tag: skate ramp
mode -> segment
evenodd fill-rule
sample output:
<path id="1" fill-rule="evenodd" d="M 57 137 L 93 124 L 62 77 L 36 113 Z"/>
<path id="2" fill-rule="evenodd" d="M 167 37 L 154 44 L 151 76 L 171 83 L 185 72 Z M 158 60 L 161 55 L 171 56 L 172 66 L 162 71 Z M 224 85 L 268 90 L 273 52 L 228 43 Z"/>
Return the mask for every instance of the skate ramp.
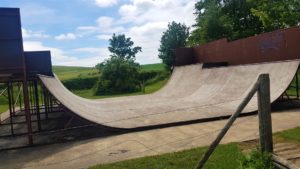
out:
<path id="1" fill-rule="evenodd" d="M 63 86 L 57 77 L 39 76 L 41 80 L 48 90 L 68 109 L 79 116 L 90 121 L 107 127 L 129 129 L 167 124 L 219 117 L 231 115 L 236 109 L 258 78 L 259 74 L 264 73 L 270 74 L 271 94 L 271 102 L 275 101 L 288 87 L 297 71 L 299 65 L 299 61 L 285 61 L 281 62 L 266 63 L 216 68 L 202 69 L 202 64 L 198 64 L 176 67 L 167 85 L 156 93 L 146 95 L 122 97 L 93 100 L 86 99 L 75 95 Z M 242 113 L 252 112 L 257 110 L 257 98 L 254 96 Z"/>

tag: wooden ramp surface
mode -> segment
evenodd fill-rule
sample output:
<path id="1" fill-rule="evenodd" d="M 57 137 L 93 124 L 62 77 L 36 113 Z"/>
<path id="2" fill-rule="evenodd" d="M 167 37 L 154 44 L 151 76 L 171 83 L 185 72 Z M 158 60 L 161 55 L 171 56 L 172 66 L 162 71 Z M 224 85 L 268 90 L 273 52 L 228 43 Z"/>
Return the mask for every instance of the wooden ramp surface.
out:
<path id="1" fill-rule="evenodd" d="M 169 81 L 165 87 L 156 93 L 144 95 L 92 100 L 79 97 L 75 95 L 65 88 L 61 82 L 55 77 L 40 76 L 40 79 L 50 92 L 66 107 L 74 113 L 81 117 L 90 121 L 107 127 L 129 129 L 181 122 L 226 116 L 231 115 L 246 95 L 256 80 L 260 73 L 270 73 L 271 89 L 271 102 L 275 101 L 284 92 L 291 82 L 296 72 L 299 65 L 299 61 L 285 61 L 283 62 L 278 62 L 216 68 L 202 69 L 202 64 L 198 64 L 186 66 L 176 67 Z M 245 108 L 244 113 L 257 111 L 257 100 L 255 96 Z"/>

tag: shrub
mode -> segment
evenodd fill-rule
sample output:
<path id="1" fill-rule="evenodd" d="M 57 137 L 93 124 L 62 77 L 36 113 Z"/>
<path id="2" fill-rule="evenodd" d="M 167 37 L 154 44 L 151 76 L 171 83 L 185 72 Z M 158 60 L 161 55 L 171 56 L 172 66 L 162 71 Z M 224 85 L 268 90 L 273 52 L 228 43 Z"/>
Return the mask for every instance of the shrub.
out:
<path id="1" fill-rule="evenodd" d="M 157 82 L 161 81 L 169 77 L 170 76 L 170 72 L 168 71 L 159 71 L 155 72 L 157 73 L 155 77 L 152 78 L 147 80 L 146 83 L 146 85 L 150 85 Z"/>
<path id="2" fill-rule="evenodd" d="M 139 76 L 138 72 L 139 66 L 137 63 L 135 63 L 133 59 L 126 59 L 118 57 L 112 57 L 104 62 L 103 65 L 102 70 L 102 74 L 94 89 L 94 94 L 97 95 L 117 94 L 121 93 L 125 93 L 134 92 L 138 90 L 139 90 L 139 80 L 138 76 Z"/>
<path id="3" fill-rule="evenodd" d="M 273 163 L 271 157 L 271 155 L 267 153 L 263 153 L 257 149 L 255 150 L 254 150 L 248 155 L 244 155 L 240 164 L 240 169 L 276 169 L 276 168 Z"/>
<path id="4" fill-rule="evenodd" d="M 81 77 L 81 76 L 77 78 L 73 78 L 71 79 L 65 80 L 62 82 L 66 88 L 68 88 L 70 90 L 78 90 L 91 89 L 96 83 L 99 78 L 97 77 Z"/>

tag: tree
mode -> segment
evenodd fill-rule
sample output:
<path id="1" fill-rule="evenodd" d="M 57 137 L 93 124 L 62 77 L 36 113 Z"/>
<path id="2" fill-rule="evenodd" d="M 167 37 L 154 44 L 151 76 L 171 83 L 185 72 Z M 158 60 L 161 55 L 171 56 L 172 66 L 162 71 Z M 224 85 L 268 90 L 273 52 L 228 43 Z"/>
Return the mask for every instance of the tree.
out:
<path id="1" fill-rule="evenodd" d="M 140 86 L 139 77 L 138 70 L 139 72 L 139 64 L 134 62 L 136 54 L 141 51 L 141 47 L 138 46 L 134 47 L 134 43 L 130 38 L 126 38 L 125 35 L 117 35 L 113 34 L 112 38 L 108 40 L 110 41 L 108 49 L 112 53 L 111 57 L 103 62 L 96 65 L 96 68 L 101 71 L 101 75 L 94 89 L 94 94 L 97 95 L 113 94 L 131 92 L 138 90 Z"/>
<path id="2" fill-rule="evenodd" d="M 113 35 L 111 39 L 109 39 L 109 44 L 110 46 L 108 48 L 111 53 L 116 56 L 123 59 L 128 59 L 135 58 L 135 55 L 139 52 L 141 52 L 141 47 L 138 46 L 134 47 L 133 48 L 134 42 L 130 40 L 132 39 L 130 38 L 126 38 L 124 34 L 118 35 L 113 34 Z"/>
<path id="3" fill-rule="evenodd" d="M 195 8 L 197 17 L 194 31 L 192 31 L 188 41 L 189 45 L 194 45 L 201 44 L 222 38 L 227 38 L 230 40 L 234 40 L 243 38 L 266 32 L 299 24 L 300 20 L 300 0 L 225 0 L 200 0 L 195 4 Z"/>
<path id="4" fill-rule="evenodd" d="M 253 3 L 248 0 L 205 0 L 195 3 L 196 16 L 197 14 L 196 23 L 194 26 L 196 28 L 191 34 L 189 38 L 189 44 L 192 45 L 203 44 L 215 40 L 223 38 L 227 38 L 230 40 L 234 40 L 254 35 L 262 32 L 261 27 L 261 23 L 258 18 L 251 13 L 251 9 L 254 7 L 254 3 Z"/>
<path id="5" fill-rule="evenodd" d="M 300 1 L 298 0 L 275 0 L 271 1 L 267 0 L 251 0 L 249 1 L 256 4 L 256 6 L 251 9 L 251 12 L 256 16 L 257 16 L 262 23 L 263 24 L 263 28 L 265 32 L 285 28 L 296 25 L 300 23 Z"/>
<path id="6" fill-rule="evenodd" d="M 95 95 L 99 95 L 114 94 L 132 92 L 137 91 L 139 88 L 140 83 L 138 79 L 139 77 L 138 71 L 139 65 L 135 63 L 133 59 L 127 59 L 129 60 L 122 58 L 114 56 L 104 62 L 103 63 L 104 67 L 103 67 L 101 72 L 101 76 L 95 87 Z"/>
<path id="7" fill-rule="evenodd" d="M 197 16 L 196 21 L 196 25 L 193 26 L 197 28 L 191 33 L 191 35 L 189 38 L 189 44 L 192 45 L 203 44 L 213 40 L 219 39 L 225 37 L 227 37 L 231 31 L 231 25 L 228 16 L 222 14 L 222 4 L 220 0 L 203 0 L 205 1 L 200 1 L 195 4 L 195 7 Z"/>
<path id="8" fill-rule="evenodd" d="M 222 7 L 222 11 L 223 15 L 225 15 L 229 18 L 231 27 L 232 28 L 230 33 L 228 34 L 227 38 L 230 40 L 234 40 L 243 38 L 255 35 L 263 32 L 263 26 L 258 17 L 253 14 L 251 10 L 251 9 L 256 7 L 258 5 L 257 4 L 251 1 L 247 0 L 224 0 L 224 6 Z"/>
<path id="9" fill-rule="evenodd" d="M 177 23 L 173 21 L 173 22 L 168 24 L 168 28 L 163 34 L 160 41 L 160 48 L 158 49 L 159 53 L 159 57 L 166 65 L 167 69 L 171 69 L 175 62 L 175 49 L 181 47 L 185 47 L 186 45 L 187 39 L 189 35 L 189 29 L 186 25 L 179 23 Z"/>

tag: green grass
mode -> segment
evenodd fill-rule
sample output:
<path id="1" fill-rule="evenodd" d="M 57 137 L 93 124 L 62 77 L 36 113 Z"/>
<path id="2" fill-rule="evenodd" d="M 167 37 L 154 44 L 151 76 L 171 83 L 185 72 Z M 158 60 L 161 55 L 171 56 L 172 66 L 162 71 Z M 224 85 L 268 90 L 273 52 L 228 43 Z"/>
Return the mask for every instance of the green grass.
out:
<path id="1" fill-rule="evenodd" d="M 291 83 L 291 84 L 287 90 L 287 94 L 292 96 L 296 96 L 297 95 L 296 86 L 296 77 L 294 77 L 294 78 Z M 300 71 L 298 71 L 297 74 L 298 78 L 298 82 L 300 82 Z M 300 88 L 300 83 L 299 86 Z M 300 91 L 299 92 L 300 94 Z"/>
<path id="2" fill-rule="evenodd" d="M 275 136 L 278 136 L 284 139 L 286 139 L 292 141 L 296 141 L 300 143 L 300 127 L 296 127 L 296 128 L 291 129 L 276 133 Z"/>
<path id="3" fill-rule="evenodd" d="M 91 169 L 193 169 L 196 165 L 199 159 L 206 149 L 207 148 L 203 147 L 179 152 L 164 154 L 160 155 L 140 158 L 118 162 L 110 164 L 103 165 L 99 165 L 88 168 Z M 239 167 L 240 159 L 241 161 L 242 154 L 241 150 L 237 144 L 231 143 L 232 144 L 220 145 L 215 151 L 206 164 L 204 168 L 207 169 L 235 169 Z"/>
<path id="4" fill-rule="evenodd" d="M 161 63 L 156 63 L 158 64 L 153 64 L 141 65 L 141 70 L 144 71 L 164 71 L 165 69 L 165 65 Z"/>
<path id="5" fill-rule="evenodd" d="M 8 109 L 8 100 L 5 96 L 1 95 L 3 96 L 0 96 L 0 114 L 7 111 Z M 17 87 L 15 87 L 14 92 L 14 98 L 18 97 L 17 96 L 18 90 L 17 92 Z M 2 90 L 1 88 L 0 93 Z"/>
<path id="6" fill-rule="evenodd" d="M 94 68 L 88 67 L 82 67 L 64 66 L 53 66 L 53 72 L 58 76 L 60 80 L 65 80 L 79 77 L 80 76 L 84 77 L 89 76 L 95 76 L 99 75 L 98 70 Z"/>
<path id="7" fill-rule="evenodd" d="M 6 104 L 1 104 L 0 107 L 0 114 L 6 112 L 8 109 L 8 105 Z"/>

